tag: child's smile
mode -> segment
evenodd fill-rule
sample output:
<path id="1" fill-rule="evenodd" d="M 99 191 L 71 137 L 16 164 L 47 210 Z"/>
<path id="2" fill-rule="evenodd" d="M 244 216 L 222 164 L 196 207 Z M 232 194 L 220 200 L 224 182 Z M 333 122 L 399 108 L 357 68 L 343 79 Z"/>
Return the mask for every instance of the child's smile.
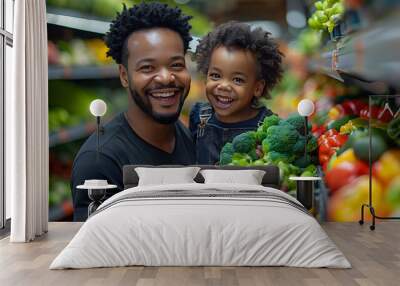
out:
<path id="1" fill-rule="evenodd" d="M 256 60 L 254 56 L 250 51 L 237 48 L 228 48 L 221 46 L 213 50 L 211 58 L 207 77 L 206 92 L 207 97 L 210 103 L 213 107 L 219 120 L 228 123 L 238 122 L 252 118 L 256 116 L 258 111 L 251 107 L 252 102 L 254 97 L 258 97 L 262 94 L 264 86 L 264 82 L 257 79 L 257 69 Z"/>

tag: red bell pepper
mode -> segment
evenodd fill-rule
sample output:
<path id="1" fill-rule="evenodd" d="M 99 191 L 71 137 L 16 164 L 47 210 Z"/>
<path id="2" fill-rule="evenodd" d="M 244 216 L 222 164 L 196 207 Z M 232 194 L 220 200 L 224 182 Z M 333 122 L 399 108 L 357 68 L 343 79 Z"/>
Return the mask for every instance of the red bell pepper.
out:
<path id="1" fill-rule="evenodd" d="M 333 154 L 335 154 L 338 149 L 347 141 L 348 137 L 347 135 L 343 135 L 338 133 L 338 131 L 334 129 L 330 129 L 318 138 L 319 154 L 319 160 L 321 165 L 325 166 Z"/>
<path id="2" fill-rule="evenodd" d="M 384 110 L 384 108 L 377 106 L 371 106 L 371 119 L 376 119 L 382 122 L 389 122 L 393 119 L 393 115 L 388 111 L 383 112 Z M 360 117 L 368 120 L 370 116 L 369 107 L 367 106 L 360 111 Z"/>
<path id="3" fill-rule="evenodd" d="M 357 99 L 352 99 L 354 100 L 347 100 L 340 104 L 336 104 L 329 112 L 329 115 L 331 119 L 337 119 L 346 115 L 352 115 L 359 116 L 362 109 L 368 108 L 368 104 L 361 100 Z"/>

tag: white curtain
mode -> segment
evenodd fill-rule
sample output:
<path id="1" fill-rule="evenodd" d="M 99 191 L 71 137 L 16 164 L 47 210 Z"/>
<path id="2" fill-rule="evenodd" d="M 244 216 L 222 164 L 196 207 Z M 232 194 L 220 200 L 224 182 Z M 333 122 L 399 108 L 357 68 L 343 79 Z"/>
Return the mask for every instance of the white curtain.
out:
<path id="1" fill-rule="evenodd" d="M 15 0 L 13 62 L 12 93 L 6 97 L 6 187 L 11 190 L 11 231 L 10 242 L 28 242 L 43 234 L 48 228 L 48 94 L 47 33 L 45 0 Z"/>

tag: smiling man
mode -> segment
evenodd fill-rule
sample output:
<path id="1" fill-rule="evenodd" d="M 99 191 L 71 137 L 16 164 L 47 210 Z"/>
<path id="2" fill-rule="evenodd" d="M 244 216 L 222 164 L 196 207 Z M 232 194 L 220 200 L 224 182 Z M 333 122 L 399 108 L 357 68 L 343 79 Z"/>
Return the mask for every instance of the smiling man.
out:
<path id="1" fill-rule="evenodd" d="M 112 23 L 105 39 L 106 43 L 109 48 L 107 55 L 112 57 L 119 66 L 119 73 L 122 86 L 127 90 L 128 98 L 128 110 L 118 115 L 104 127 L 104 131 L 100 138 L 100 155 L 96 158 L 96 138 L 93 134 L 81 148 L 74 161 L 71 180 L 71 185 L 74 208 L 74 221 L 84 221 L 87 217 L 87 209 L 90 202 L 86 191 L 76 189 L 77 185 L 83 184 L 86 179 L 106 179 L 111 184 L 117 185 L 120 192 L 123 188 L 122 175 L 122 166 L 129 164 L 140 164 L 153 165 L 176 164 L 186 165 L 195 163 L 194 147 L 189 132 L 178 119 L 184 102 L 189 92 L 191 79 L 185 64 L 185 54 L 191 39 L 190 32 L 191 27 L 188 22 L 191 17 L 182 14 L 180 8 L 172 8 L 164 4 L 153 2 L 140 4 L 128 9 L 125 6 Z M 114 194 L 108 192 L 108 197 Z"/>

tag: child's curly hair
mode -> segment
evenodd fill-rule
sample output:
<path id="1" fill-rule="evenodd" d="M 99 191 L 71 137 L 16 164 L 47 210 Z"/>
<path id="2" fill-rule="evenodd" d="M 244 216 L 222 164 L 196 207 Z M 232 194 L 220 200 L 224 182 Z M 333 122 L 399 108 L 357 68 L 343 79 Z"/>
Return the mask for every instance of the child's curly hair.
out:
<path id="1" fill-rule="evenodd" d="M 110 29 L 105 36 L 105 42 L 109 49 L 106 56 L 110 56 L 119 64 L 123 64 L 126 68 L 128 55 L 126 40 L 133 32 L 145 29 L 156 28 L 161 27 L 168 28 L 178 33 L 182 39 L 185 54 L 189 46 L 189 43 L 192 39 L 190 32 L 191 26 L 188 21 L 193 17 L 182 14 L 181 9 L 169 7 L 167 4 L 163 4 L 156 2 L 147 3 L 143 2 L 127 9 L 125 4 L 123 5 L 123 9 L 112 22 L 110 26 Z"/>
<path id="2" fill-rule="evenodd" d="M 277 44 L 270 38 L 270 33 L 265 31 L 260 28 L 251 29 L 250 25 L 235 21 L 231 21 L 217 27 L 217 28 L 201 39 L 196 49 L 195 57 L 198 71 L 206 75 L 208 71 L 211 56 L 214 49 L 220 46 L 231 48 L 238 48 L 248 50 L 252 52 L 256 56 L 256 60 L 258 64 L 258 75 L 259 79 L 265 80 L 266 86 L 262 95 L 269 98 L 269 91 L 278 83 L 282 76 L 282 59 L 283 55 L 279 50 Z"/>

